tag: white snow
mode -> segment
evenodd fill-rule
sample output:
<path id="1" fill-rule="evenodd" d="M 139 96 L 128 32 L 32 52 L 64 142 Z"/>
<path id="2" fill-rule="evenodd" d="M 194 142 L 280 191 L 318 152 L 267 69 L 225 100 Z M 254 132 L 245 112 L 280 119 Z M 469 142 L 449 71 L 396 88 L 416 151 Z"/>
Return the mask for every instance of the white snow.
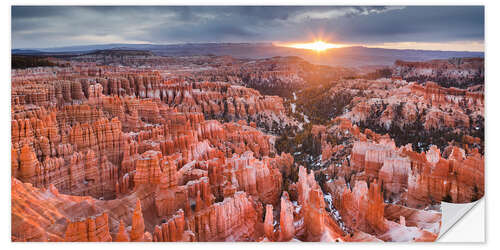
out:
<path id="1" fill-rule="evenodd" d="M 307 115 L 304 114 L 303 116 L 304 120 L 306 123 L 310 123 L 310 120 L 309 120 Z"/>

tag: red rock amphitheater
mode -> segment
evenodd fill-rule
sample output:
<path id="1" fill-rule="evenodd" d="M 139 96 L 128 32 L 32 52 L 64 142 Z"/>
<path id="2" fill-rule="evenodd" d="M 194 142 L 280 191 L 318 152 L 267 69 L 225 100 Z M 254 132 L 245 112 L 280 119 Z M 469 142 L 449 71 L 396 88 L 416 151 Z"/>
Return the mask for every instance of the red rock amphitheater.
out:
<path id="1" fill-rule="evenodd" d="M 278 152 L 275 145 L 279 129 L 301 125 L 286 110 L 283 97 L 263 95 L 257 90 L 227 81 L 201 80 L 187 77 L 190 73 L 147 68 L 100 66 L 94 63 L 70 61 L 68 67 L 42 67 L 12 71 L 11 172 L 11 241 L 132 241 L 151 242 L 196 241 L 319 241 L 332 242 L 355 241 L 434 241 L 438 236 L 441 224 L 440 201 L 462 203 L 480 199 L 484 193 L 484 156 L 475 148 L 450 144 L 444 151 L 434 146 L 424 152 L 415 152 L 410 145 L 397 147 L 392 137 L 358 127 L 355 123 L 366 119 L 377 98 L 396 99 L 400 96 L 408 96 L 403 108 L 403 115 L 407 121 L 417 120 L 412 110 L 425 106 L 429 111 L 421 118 L 426 129 L 442 126 L 474 126 L 462 108 L 464 103 L 477 113 L 484 112 L 484 95 L 464 90 L 442 88 L 432 83 L 408 85 L 386 90 L 373 86 L 374 98 L 356 99 L 350 112 L 325 126 L 314 125 L 313 130 L 320 149 L 322 169 L 309 169 L 297 163 L 291 152 Z M 254 85 L 277 81 L 295 81 L 300 78 L 293 70 L 259 72 L 248 70 Z M 382 126 L 391 122 L 395 111 L 388 108 L 380 110 Z M 332 143 L 331 137 L 342 138 L 343 143 Z M 326 181 L 317 181 L 320 173 L 326 176 Z M 467 140 L 476 141 L 481 139 L 469 136 Z"/>

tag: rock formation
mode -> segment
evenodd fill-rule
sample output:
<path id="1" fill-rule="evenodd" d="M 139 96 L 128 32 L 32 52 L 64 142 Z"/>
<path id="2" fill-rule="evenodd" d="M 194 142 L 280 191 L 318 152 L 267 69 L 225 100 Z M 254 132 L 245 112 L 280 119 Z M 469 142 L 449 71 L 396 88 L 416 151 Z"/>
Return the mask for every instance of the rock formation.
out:
<path id="1" fill-rule="evenodd" d="M 434 241 L 439 233 L 441 215 L 438 211 L 440 201 L 457 203 L 474 201 L 484 196 L 484 95 L 480 87 L 456 88 L 433 82 L 409 83 L 403 80 L 418 72 L 405 71 L 412 63 L 396 63 L 406 74 L 388 80 L 339 79 L 354 72 L 350 69 L 313 65 L 293 56 L 251 60 L 220 56 L 163 57 L 147 52 L 114 50 L 52 59 L 60 66 L 12 70 L 11 141 L 11 241 L 104 241 L 127 242 L 226 241 Z M 325 85 L 321 95 L 336 105 L 324 105 L 329 113 L 326 121 L 305 115 L 302 97 L 311 79 L 336 83 Z M 451 68 L 465 68 L 468 76 L 474 75 L 475 60 L 464 60 Z M 442 67 L 442 63 L 418 64 L 419 68 Z M 456 77 L 452 71 L 446 71 L 450 78 Z"/>

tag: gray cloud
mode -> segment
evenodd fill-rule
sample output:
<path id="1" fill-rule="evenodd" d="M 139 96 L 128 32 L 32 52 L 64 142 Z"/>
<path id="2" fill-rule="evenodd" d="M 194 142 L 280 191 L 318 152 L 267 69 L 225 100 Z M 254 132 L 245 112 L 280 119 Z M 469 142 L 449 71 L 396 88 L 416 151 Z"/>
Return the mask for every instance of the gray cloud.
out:
<path id="1" fill-rule="evenodd" d="M 246 42 L 269 41 L 290 41 L 305 40 L 321 33 L 335 41 L 349 43 L 420 42 L 484 41 L 484 8 L 471 6 L 412 7 L 384 6 L 264 6 L 227 7 L 221 6 L 91 6 L 12 6 L 12 48 L 36 48 L 75 45 L 122 42 L 127 43 L 154 43 L 203 42 Z"/>

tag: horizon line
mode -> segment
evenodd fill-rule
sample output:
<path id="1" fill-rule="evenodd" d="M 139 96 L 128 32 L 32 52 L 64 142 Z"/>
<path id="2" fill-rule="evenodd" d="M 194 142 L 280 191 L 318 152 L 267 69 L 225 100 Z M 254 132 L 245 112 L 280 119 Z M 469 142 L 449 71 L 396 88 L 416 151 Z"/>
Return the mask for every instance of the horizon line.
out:
<path id="1" fill-rule="evenodd" d="M 125 45 L 123 46 L 132 45 L 141 45 L 164 46 L 196 44 L 268 44 L 274 47 L 281 47 L 274 44 L 275 42 L 263 41 L 261 42 L 188 42 L 166 43 L 104 43 L 88 44 L 70 45 L 66 45 L 50 47 L 37 48 L 33 47 L 29 47 L 11 48 L 11 50 L 42 50 L 61 49 L 75 47 L 95 46 L 118 45 L 116 46 Z M 423 51 L 429 51 L 452 52 L 460 52 L 481 53 L 485 53 L 484 49 L 482 50 L 446 50 L 436 49 L 414 48 L 400 48 L 388 46 L 378 45 L 351 44 L 347 44 L 340 48 L 332 48 L 327 50 L 333 50 L 337 49 L 358 47 L 379 49 L 398 50 Z M 96 49 L 99 50 L 105 50 L 107 49 Z M 109 48 L 108 50 L 115 48 Z"/>

